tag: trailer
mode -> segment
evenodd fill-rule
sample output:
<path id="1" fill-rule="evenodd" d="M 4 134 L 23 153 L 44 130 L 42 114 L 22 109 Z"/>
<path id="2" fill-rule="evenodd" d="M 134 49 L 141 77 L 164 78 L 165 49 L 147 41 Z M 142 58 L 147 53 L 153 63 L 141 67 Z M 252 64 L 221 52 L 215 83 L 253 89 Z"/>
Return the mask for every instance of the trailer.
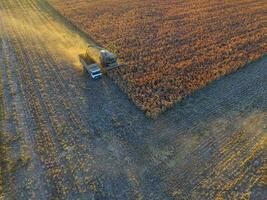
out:
<path id="1" fill-rule="evenodd" d="M 88 59 L 83 55 L 79 55 L 80 61 L 81 62 L 83 66 L 85 71 L 89 74 L 91 78 L 95 80 L 101 78 L 102 76 L 101 68 L 100 68 L 98 64 L 93 62 L 92 60 Z"/>

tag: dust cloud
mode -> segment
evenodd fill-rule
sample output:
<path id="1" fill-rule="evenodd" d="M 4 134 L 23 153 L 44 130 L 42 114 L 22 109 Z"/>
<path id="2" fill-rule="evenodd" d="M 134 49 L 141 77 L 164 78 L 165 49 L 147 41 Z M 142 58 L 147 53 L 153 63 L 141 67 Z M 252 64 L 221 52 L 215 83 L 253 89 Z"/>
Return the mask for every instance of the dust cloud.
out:
<path id="1" fill-rule="evenodd" d="M 44 53 L 44 48 L 48 50 L 48 52 L 55 56 L 56 58 L 70 63 L 77 67 L 81 67 L 80 66 L 78 55 L 85 52 L 87 44 L 79 35 L 73 32 L 65 26 L 54 20 L 47 13 L 40 15 L 37 11 L 29 9 L 27 12 L 27 17 L 23 16 L 24 17 L 20 16 L 20 13 L 11 15 L 1 11 L 1 19 L 9 36 L 14 38 L 18 37 L 22 38 L 24 43 L 26 43 L 25 47 L 32 48 L 40 54 Z"/>

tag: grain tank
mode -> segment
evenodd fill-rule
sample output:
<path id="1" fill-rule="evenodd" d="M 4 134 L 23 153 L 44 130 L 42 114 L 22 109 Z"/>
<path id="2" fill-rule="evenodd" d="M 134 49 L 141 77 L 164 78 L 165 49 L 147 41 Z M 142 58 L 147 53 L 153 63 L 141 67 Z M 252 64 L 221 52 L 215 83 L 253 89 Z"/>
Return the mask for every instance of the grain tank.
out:
<path id="1" fill-rule="evenodd" d="M 116 55 L 103 48 L 98 46 L 88 45 L 88 46 L 85 53 L 82 57 L 84 57 L 84 59 L 89 60 L 98 64 L 101 66 L 102 70 L 106 71 L 112 69 L 116 67 L 118 67 L 117 59 Z"/>

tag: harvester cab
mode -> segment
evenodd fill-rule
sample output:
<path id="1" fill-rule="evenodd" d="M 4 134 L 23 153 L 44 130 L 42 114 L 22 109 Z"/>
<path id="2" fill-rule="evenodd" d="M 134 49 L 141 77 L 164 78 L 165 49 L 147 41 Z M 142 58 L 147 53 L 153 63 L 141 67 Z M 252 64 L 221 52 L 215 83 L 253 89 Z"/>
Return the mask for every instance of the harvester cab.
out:
<path id="1" fill-rule="evenodd" d="M 100 50 L 100 61 L 102 66 L 108 70 L 108 69 L 112 69 L 118 66 L 117 61 L 117 57 L 115 56 L 116 55 L 106 50 Z"/>

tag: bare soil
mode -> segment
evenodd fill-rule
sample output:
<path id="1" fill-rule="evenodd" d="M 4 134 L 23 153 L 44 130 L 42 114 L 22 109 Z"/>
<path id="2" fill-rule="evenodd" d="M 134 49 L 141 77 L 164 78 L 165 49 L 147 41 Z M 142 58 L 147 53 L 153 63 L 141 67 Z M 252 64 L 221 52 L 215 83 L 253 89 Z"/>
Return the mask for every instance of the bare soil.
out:
<path id="1" fill-rule="evenodd" d="M 4 117 L 2 121 L 1 132 L 14 137 L 21 136 L 13 142 L 8 156 L 15 158 L 25 155 L 30 156 L 30 163 L 11 173 L 4 174 L 3 191 L 3 199 L 156 199 L 250 199 L 264 199 L 266 194 L 267 102 L 267 61 L 266 57 L 220 80 L 197 92 L 161 115 L 156 120 L 148 119 L 108 77 L 95 81 L 91 80 L 77 63 L 77 56 L 91 40 L 86 40 L 76 29 L 67 24 L 42 0 L 0 0 L 0 55 L 1 85 L 3 89 L 3 106 Z"/>

